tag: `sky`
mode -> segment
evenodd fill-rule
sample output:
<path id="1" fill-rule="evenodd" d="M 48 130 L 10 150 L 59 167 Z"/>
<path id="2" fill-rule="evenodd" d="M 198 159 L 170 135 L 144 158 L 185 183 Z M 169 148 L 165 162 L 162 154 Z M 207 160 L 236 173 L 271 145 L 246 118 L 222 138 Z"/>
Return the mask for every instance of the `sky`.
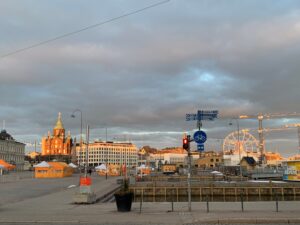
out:
<path id="1" fill-rule="evenodd" d="M 128 140 L 140 147 L 146 145 L 159 148 L 181 146 L 183 132 L 193 133 L 197 123 L 185 121 L 185 113 L 195 113 L 199 110 L 219 110 L 219 118 L 214 121 L 203 121 L 203 128 L 209 137 L 205 148 L 220 150 L 224 139 L 229 133 L 237 130 L 237 121 L 233 120 L 232 126 L 229 125 L 231 119 L 243 114 L 254 115 L 261 113 L 283 113 L 300 112 L 299 96 L 300 68 L 300 2 L 296 0 L 172 0 L 168 1 L 142 0 L 89 0 L 53 0 L 49 1 L 27 0 L 2 0 L 0 4 L 0 119 L 5 121 L 5 129 L 16 139 L 27 143 L 40 140 L 55 124 L 58 112 L 62 113 L 63 121 L 66 131 L 70 130 L 72 135 L 78 137 L 80 130 L 80 114 L 78 110 L 73 118 L 69 117 L 76 108 L 82 111 L 83 126 L 90 125 L 90 139 L 121 141 Z M 297 128 L 283 131 L 266 133 L 266 148 L 287 155 L 297 154 L 298 148 Z M 65 34 L 127 14 L 160 2 L 164 3 L 135 14 L 14 54 L 9 54 L 19 50 Z M 264 120 L 263 127 L 279 127 L 285 124 L 300 123 L 300 117 Z M 252 134 L 257 138 L 258 123 L 256 119 L 239 121 L 239 127 L 253 129 Z"/>

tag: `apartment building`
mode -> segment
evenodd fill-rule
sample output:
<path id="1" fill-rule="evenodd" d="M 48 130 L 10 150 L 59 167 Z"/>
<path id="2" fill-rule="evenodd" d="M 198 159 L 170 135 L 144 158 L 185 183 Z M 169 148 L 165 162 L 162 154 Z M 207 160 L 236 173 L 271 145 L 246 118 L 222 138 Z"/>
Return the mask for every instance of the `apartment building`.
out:
<path id="1" fill-rule="evenodd" d="M 102 164 L 110 164 L 121 165 L 126 164 L 129 168 L 137 166 L 138 154 L 138 149 L 134 144 L 130 143 L 120 143 L 108 142 L 96 141 L 92 143 L 89 143 L 88 148 L 88 153 L 86 156 L 86 144 L 82 144 L 82 151 L 80 145 L 76 145 L 76 154 L 77 160 L 80 165 L 84 165 L 87 160 L 89 166 L 96 166 Z M 87 159 L 86 158 L 87 155 Z"/>

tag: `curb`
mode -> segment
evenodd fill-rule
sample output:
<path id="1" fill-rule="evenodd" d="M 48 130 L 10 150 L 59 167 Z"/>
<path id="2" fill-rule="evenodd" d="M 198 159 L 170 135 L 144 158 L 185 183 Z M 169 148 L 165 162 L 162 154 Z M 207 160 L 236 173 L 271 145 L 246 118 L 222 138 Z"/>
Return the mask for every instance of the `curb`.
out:
<path id="1" fill-rule="evenodd" d="M 234 218 L 230 219 L 210 219 L 198 220 L 194 222 L 184 223 L 182 224 L 187 225 L 197 225 L 205 223 L 206 224 L 295 224 L 300 223 L 300 218 L 289 219 L 287 218 L 262 218 L 257 219 L 243 218 Z"/>
<path id="2" fill-rule="evenodd" d="M 95 195 L 96 193 L 96 203 L 97 203 L 105 199 L 109 196 L 110 196 L 119 189 L 120 189 L 120 186 L 117 187 L 108 192 L 103 195 L 98 196 L 98 194 L 96 191 Z"/>

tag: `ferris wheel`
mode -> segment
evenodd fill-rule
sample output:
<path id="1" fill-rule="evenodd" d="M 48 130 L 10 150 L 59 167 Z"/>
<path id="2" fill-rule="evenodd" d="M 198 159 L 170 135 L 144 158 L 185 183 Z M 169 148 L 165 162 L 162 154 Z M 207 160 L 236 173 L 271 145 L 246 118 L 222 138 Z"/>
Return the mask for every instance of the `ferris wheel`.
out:
<path id="1" fill-rule="evenodd" d="M 246 130 L 240 130 L 239 132 L 237 131 L 231 133 L 224 139 L 223 146 L 223 153 L 226 154 L 239 154 L 239 148 L 240 150 L 240 154 L 255 153 L 257 153 L 258 147 L 258 143 L 257 139 Z"/>

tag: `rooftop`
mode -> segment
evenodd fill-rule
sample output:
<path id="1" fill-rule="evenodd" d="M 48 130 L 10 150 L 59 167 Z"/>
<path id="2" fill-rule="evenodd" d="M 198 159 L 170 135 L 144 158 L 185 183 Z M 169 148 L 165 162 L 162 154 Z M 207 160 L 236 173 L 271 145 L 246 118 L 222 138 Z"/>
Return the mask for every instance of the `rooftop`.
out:
<path id="1" fill-rule="evenodd" d="M 7 134 L 6 130 L 2 129 L 4 130 L 1 130 L 0 136 L 0 140 L 14 140 L 12 136 L 8 133 Z"/>

